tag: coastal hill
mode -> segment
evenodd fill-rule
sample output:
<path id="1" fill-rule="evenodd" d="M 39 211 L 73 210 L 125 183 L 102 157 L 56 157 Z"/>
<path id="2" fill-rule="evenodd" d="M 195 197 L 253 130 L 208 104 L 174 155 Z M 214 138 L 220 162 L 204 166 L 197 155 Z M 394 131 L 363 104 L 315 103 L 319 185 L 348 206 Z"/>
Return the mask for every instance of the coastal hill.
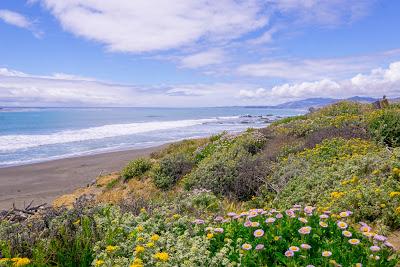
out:
<path id="1" fill-rule="evenodd" d="M 2 212 L 0 227 L 0 266 L 196 266 L 399 266 L 400 195 L 400 104 L 381 105 L 381 109 L 371 104 L 348 101 L 341 101 L 303 115 L 281 119 L 262 129 L 251 129 L 236 135 L 224 133 L 207 138 L 188 140 L 172 144 L 148 157 L 133 160 L 119 172 L 99 176 L 92 184 L 57 199 L 52 207 L 41 209 L 33 215 L 20 216 L 21 212 Z M 326 103 L 334 100 L 316 99 L 302 102 L 304 107 L 309 104 Z M 300 107 L 300 103 L 290 103 L 286 105 Z M 369 102 L 373 99 L 354 99 Z"/>
<path id="2" fill-rule="evenodd" d="M 288 109 L 307 109 L 312 107 L 317 108 L 336 103 L 342 101 L 350 101 L 364 103 L 370 103 L 374 102 L 378 100 L 377 98 L 367 97 L 354 96 L 354 97 L 344 99 L 326 98 L 310 98 L 294 101 L 286 102 L 281 104 L 270 106 L 248 106 L 251 107 L 262 107 L 267 108 Z"/>

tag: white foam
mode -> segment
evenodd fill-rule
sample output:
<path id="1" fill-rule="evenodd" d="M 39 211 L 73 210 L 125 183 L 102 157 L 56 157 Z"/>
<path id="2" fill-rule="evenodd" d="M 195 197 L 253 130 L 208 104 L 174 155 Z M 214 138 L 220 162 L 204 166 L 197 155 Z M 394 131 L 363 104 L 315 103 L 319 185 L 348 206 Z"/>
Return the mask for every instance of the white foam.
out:
<path id="1" fill-rule="evenodd" d="M 216 118 L 211 119 L 185 120 L 169 121 L 147 122 L 123 124 L 114 124 L 75 130 L 69 130 L 57 132 L 49 134 L 35 135 L 10 135 L 0 136 L 0 152 L 9 152 L 18 150 L 46 145 L 48 145 L 83 141 L 100 139 L 112 137 L 143 133 L 154 131 L 171 129 L 194 126 L 209 122 L 217 122 Z"/>

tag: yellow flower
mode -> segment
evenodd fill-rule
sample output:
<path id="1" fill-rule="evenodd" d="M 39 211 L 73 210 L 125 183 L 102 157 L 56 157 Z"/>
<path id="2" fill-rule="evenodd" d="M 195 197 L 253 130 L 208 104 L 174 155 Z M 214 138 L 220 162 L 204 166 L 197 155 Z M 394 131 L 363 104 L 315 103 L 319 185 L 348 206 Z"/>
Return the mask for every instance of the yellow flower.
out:
<path id="1" fill-rule="evenodd" d="M 141 208 L 140 211 L 141 213 L 145 213 L 146 211 L 146 209 L 145 208 Z"/>
<path id="2" fill-rule="evenodd" d="M 342 192 L 332 192 L 331 195 L 332 198 L 336 199 L 340 198 L 345 194 Z"/>
<path id="3" fill-rule="evenodd" d="M 381 204 L 380 205 L 381 208 L 385 208 L 386 206 L 387 205 L 383 203 Z"/>
<path id="4" fill-rule="evenodd" d="M 280 236 L 275 236 L 274 239 L 274 241 L 276 241 L 280 240 Z"/>
<path id="5" fill-rule="evenodd" d="M 168 261 L 169 257 L 168 253 L 164 252 L 159 252 L 154 255 L 154 256 L 157 260 L 164 261 L 164 262 Z"/>
<path id="6" fill-rule="evenodd" d="M 390 191 L 389 196 L 393 198 L 397 196 L 400 196 L 400 192 L 391 192 Z"/>
<path id="7" fill-rule="evenodd" d="M 396 214 L 400 215 L 400 206 L 398 206 L 395 211 L 396 213 Z"/>
<path id="8" fill-rule="evenodd" d="M 174 214 L 173 217 L 175 219 L 179 219 L 180 217 L 180 215 L 178 214 Z"/>
<path id="9" fill-rule="evenodd" d="M 143 242 L 144 240 L 144 238 L 142 237 L 138 237 L 137 240 L 139 242 Z"/>
<path id="10" fill-rule="evenodd" d="M 213 238 L 214 235 L 212 233 L 208 233 L 207 235 L 207 239 L 209 239 Z"/>
<path id="11" fill-rule="evenodd" d="M 158 234 L 154 234 L 150 239 L 155 242 L 156 241 L 158 241 L 160 237 Z"/>
<path id="12" fill-rule="evenodd" d="M 115 251 L 120 247 L 116 246 L 112 246 L 110 245 L 106 247 L 106 252 L 111 253 Z"/>
<path id="13" fill-rule="evenodd" d="M 104 261 L 102 260 L 96 260 L 95 265 L 96 266 L 100 266 L 104 264 Z"/>
<path id="14" fill-rule="evenodd" d="M 154 243 L 152 242 L 150 242 L 146 244 L 146 247 L 150 247 L 148 248 L 154 247 Z"/>
<path id="15" fill-rule="evenodd" d="M 145 251 L 145 248 L 142 246 L 136 246 L 135 251 L 137 253 L 141 253 Z"/>
<path id="16" fill-rule="evenodd" d="M 394 167 L 396 168 L 392 168 L 394 169 L 392 170 L 394 174 L 400 176 L 400 168 Z"/>
<path id="17" fill-rule="evenodd" d="M 18 258 L 18 260 L 14 262 L 13 266 L 24 266 L 29 264 L 32 262 L 27 258 Z"/>
<path id="18" fill-rule="evenodd" d="M 143 261 L 141 259 L 137 258 L 135 258 L 135 259 L 131 265 L 129 266 L 132 267 L 143 267 Z"/>
<path id="19" fill-rule="evenodd" d="M 139 227 L 138 225 L 136 229 L 138 232 L 142 232 L 144 230 L 143 226 L 139 225 Z"/>
<path id="20" fill-rule="evenodd" d="M 79 219 L 74 222 L 72 223 L 75 225 L 79 225 L 80 221 L 80 219 Z"/>

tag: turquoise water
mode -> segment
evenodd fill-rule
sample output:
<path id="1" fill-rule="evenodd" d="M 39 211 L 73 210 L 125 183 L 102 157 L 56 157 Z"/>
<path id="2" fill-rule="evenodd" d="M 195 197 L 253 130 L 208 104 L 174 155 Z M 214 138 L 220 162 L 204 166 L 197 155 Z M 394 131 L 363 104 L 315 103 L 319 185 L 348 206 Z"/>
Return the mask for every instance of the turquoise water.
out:
<path id="1" fill-rule="evenodd" d="M 0 167 L 25 164 L 61 158 L 134 148 L 141 148 L 154 146 L 187 138 L 205 137 L 225 130 L 231 132 L 243 131 L 249 127 L 263 127 L 270 121 L 275 119 L 304 113 L 304 111 L 296 110 L 232 107 L 223 108 L 20 108 L 16 109 L 8 108 L 0 110 Z"/>

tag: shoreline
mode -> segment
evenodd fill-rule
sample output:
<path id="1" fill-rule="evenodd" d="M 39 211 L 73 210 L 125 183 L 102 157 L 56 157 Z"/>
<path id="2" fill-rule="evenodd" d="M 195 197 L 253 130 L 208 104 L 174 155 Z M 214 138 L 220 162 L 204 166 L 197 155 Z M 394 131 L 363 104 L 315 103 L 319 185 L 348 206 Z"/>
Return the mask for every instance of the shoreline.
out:
<path id="1" fill-rule="evenodd" d="M 7 166 L 0 168 L 0 210 L 10 209 L 14 203 L 16 207 L 21 207 L 28 204 L 33 200 L 36 205 L 44 203 L 51 205 L 53 200 L 62 195 L 70 193 L 78 188 L 85 187 L 101 174 L 106 174 L 119 171 L 131 160 L 140 157 L 147 156 L 165 147 L 170 143 L 144 148 L 140 148 L 109 152 L 66 158 L 52 160 L 43 162 L 14 166 Z"/>

